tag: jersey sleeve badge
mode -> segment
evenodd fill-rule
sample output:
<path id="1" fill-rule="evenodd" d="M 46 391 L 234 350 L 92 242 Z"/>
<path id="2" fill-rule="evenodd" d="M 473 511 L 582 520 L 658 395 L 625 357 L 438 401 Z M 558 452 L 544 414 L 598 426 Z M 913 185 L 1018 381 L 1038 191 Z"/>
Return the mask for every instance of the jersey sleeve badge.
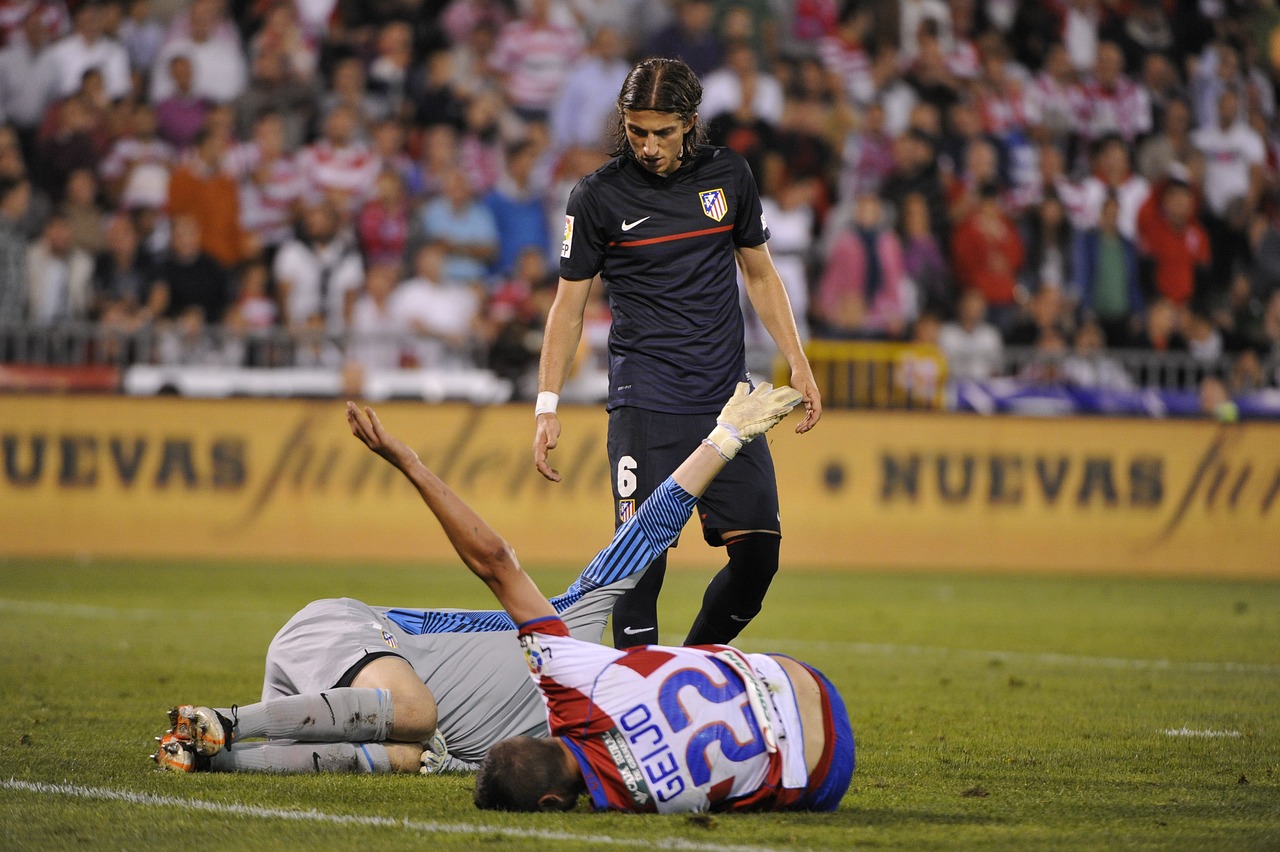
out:
<path id="1" fill-rule="evenodd" d="M 727 213 L 727 204 L 723 188 L 712 189 L 698 193 L 703 212 L 706 216 L 718 222 L 722 221 Z"/>
<path id="2" fill-rule="evenodd" d="M 544 651 L 536 635 L 531 633 L 519 636 L 519 641 L 523 649 L 527 665 L 532 676 L 536 679 L 540 678 L 544 664 Z"/>
<path id="3" fill-rule="evenodd" d="M 563 235 L 561 253 L 561 257 L 566 259 L 571 257 L 574 226 L 574 216 L 566 214 Z"/>

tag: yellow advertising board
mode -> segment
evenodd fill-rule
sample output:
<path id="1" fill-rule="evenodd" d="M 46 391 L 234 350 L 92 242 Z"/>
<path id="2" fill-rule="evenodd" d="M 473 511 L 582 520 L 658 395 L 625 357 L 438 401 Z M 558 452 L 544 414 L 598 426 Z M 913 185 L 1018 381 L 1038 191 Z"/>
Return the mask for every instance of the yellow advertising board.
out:
<path id="1" fill-rule="evenodd" d="M 1280 577 L 1280 424 L 1093 419 L 988 418 L 930 413 L 831 412 L 807 435 L 797 436 L 785 424 L 770 434 L 782 499 L 785 564 L 838 568 L 893 567 L 1205 574 Z M 0 555 L 283 557 L 333 560 L 440 559 L 452 551 L 408 484 L 349 435 L 341 403 L 331 401 L 134 399 L 113 397 L 13 396 L 0 399 Z M 390 402 L 379 407 L 385 421 L 513 544 L 526 562 L 584 563 L 607 541 L 613 527 L 603 410 L 567 408 L 561 445 L 552 458 L 565 477 L 561 484 L 545 483 L 531 466 L 532 417 L 528 406 L 481 407 Z M 687 532 L 674 564 L 717 565 L 724 557 Z"/>

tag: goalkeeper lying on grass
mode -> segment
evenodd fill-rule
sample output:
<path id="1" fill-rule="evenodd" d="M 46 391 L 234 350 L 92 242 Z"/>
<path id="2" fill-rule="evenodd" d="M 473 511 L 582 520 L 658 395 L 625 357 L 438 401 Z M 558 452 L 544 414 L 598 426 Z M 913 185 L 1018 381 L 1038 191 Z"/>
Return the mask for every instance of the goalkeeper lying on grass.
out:
<path id="1" fill-rule="evenodd" d="M 428 469 L 407 445 L 387 433 L 372 410 L 346 406 L 351 432 L 412 481 L 467 566 L 487 583 L 507 612 L 374 608 L 350 599 L 318 601 L 303 609 L 275 636 L 268 653 L 262 703 L 222 711 L 184 705 L 170 712 L 173 730 L 160 739 L 156 762 L 179 771 L 424 771 L 469 767 L 492 750 L 478 780 L 477 805 L 522 810 L 572 807 L 580 790 L 590 790 L 595 807 L 664 812 L 728 808 L 834 808 L 847 788 L 853 767 L 853 736 L 839 695 L 820 673 L 789 658 L 742 654 L 721 645 L 695 649 L 649 647 L 623 652 L 598 646 L 612 602 L 677 535 L 701 492 L 743 445 L 781 420 L 801 399 L 793 389 L 762 385 L 751 394 L 744 383 L 723 410 L 711 435 L 615 535 L 566 593 L 549 602 L 521 570 L 510 546 Z"/>

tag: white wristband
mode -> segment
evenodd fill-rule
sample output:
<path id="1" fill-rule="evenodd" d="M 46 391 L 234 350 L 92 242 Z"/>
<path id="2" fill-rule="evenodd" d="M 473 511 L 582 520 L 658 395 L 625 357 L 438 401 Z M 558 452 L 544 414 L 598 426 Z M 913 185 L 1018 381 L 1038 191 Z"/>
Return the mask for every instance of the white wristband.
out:
<path id="1" fill-rule="evenodd" d="M 559 394 L 548 391 L 542 391 L 538 393 L 535 409 L 535 417 L 545 413 L 556 414 L 559 398 Z"/>

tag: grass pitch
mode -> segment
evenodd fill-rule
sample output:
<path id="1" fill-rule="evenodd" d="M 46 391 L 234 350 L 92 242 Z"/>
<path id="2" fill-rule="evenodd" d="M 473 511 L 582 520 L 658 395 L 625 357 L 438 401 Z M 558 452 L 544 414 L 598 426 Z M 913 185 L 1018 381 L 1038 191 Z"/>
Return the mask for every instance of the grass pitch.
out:
<path id="1" fill-rule="evenodd" d="M 787 651 L 824 669 L 848 700 L 858 742 L 858 771 L 840 811 L 830 815 L 721 815 L 704 819 L 603 815 L 494 815 L 474 810 L 468 778 L 176 775 L 156 771 L 146 757 L 172 703 L 250 703 L 259 696 L 263 654 L 272 635 L 294 611 L 313 598 L 346 594 L 377 604 L 491 606 L 486 591 L 459 566 L 338 568 L 292 565 L 29 562 L 0 562 L 0 842 L 3 849 L 291 848 L 576 849 L 957 849 L 1280 849 L 1280 583 L 783 571 L 762 614 L 738 643 L 743 649 Z M 678 642 L 696 610 L 706 576 L 673 571 L 663 598 L 664 642 Z M 532 568 L 544 590 L 558 593 L 574 575 L 570 570 Z"/>

